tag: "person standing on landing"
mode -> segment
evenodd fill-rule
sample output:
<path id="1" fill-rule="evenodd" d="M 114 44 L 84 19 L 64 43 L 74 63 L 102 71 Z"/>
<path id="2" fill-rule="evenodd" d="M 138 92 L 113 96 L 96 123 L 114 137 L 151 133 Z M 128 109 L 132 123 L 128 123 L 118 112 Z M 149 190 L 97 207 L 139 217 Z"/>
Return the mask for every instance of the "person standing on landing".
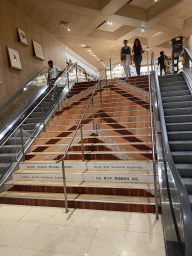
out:
<path id="1" fill-rule="evenodd" d="M 134 57 L 134 61 L 136 68 L 137 75 L 140 76 L 140 69 L 142 58 L 142 54 L 146 51 L 144 51 L 139 39 L 137 37 L 134 42 L 134 45 L 132 51 Z"/>
<path id="2" fill-rule="evenodd" d="M 121 48 L 120 55 L 121 60 L 123 68 L 124 68 L 125 73 L 126 77 L 126 81 L 128 81 L 128 77 L 130 77 L 131 76 L 130 71 L 130 65 L 132 64 L 131 55 L 131 49 L 128 45 L 128 40 L 124 40 L 123 43 L 124 43 L 124 47 Z"/>

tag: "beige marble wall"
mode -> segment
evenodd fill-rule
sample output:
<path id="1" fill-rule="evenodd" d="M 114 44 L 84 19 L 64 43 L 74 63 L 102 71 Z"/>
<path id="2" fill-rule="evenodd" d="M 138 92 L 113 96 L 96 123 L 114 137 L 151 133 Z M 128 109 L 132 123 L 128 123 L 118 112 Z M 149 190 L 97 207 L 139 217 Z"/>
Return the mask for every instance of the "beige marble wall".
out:
<path id="1" fill-rule="evenodd" d="M 43 68 L 47 66 L 47 61 L 51 59 L 62 69 L 66 66 L 65 45 L 60 41 L 50 34 L 44 29 L 38 25 L 23 13 L 17 9 L 5 0 L 0 1 L 0 54 L 1 58 L 0 65 L 0 105 L 7 99 L 16 91 L 28 81 L 37 73 Z M 7 51 L 7 46 L 16 50 L 19 51 L 23 71 L 18 71 L 10 68 L 8 60 Z M 42 61 L 34 57 L 33 56 L 32 40 L 34 40 L 42 45 L 45 61 Z M 26 34 L 29 46 L 27 47 L 18 42 L 17 33 L 17 27 L 23 30 Z"/>

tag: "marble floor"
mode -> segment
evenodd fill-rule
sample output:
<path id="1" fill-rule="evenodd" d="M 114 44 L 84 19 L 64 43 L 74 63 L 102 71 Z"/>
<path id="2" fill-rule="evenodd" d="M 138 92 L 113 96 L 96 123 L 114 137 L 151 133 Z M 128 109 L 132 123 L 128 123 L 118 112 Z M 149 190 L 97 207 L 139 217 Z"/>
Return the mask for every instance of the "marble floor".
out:
<path id="1" fill-rule="evenodd" d="M 156 221 L 155 214 L 150 214 L 123 212 L 102 211 L 94 210 L 72 209 L 66 214 L 64 209 L 60 208 L 7 205 L 0 205 L 0 255 L 5 256 L 141 256 L 165 256 L 165 252 L 164 243 L 161 220 Z"/>

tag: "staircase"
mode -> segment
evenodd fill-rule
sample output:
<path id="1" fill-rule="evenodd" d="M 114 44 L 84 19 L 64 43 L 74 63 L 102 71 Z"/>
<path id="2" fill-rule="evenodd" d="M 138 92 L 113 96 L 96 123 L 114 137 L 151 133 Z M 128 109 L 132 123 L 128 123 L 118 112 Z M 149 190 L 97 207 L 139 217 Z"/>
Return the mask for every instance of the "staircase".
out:
<path id="1" fill-rule="evenodd" d="M 83 121 L 83 144 L 85 161 L 82 163 L 81 138 L 80 130 L 78 131 L 65 161 L 66 178 L 69 207 L 76 208 L 96 209 L 141 212 L 155 212 L 155 205 L 152 162 L 151 135 L 149 105 L 148 79 L 146 76 L 130 78 L 128 82 L 121 80 L 110 81 L 106 90 L 105 84 L 102 84 L 102 107 L 100 101 L 100 90 L 96 91 L 94 98 L 94 126 L 93 123 L 92 106 L 88 109 Z M 45 132 L 41 132 L 40 137 L 36 139 L 35 144 L 31 146 L 30 150 L 25 156 L 25 162 L 19 164 L 19 169 L 13 173 L 12 178 L 6 185 L 8 190 L 0 194 L 1 203 L 36 205 L 58 207 L 64 207 L 64 201 L 61 163 L 57 163 L 57 160 L 61 159 L 73 135 L 92 94 L 94 88 L 95 82 L 82 82 L 75 85 L 72 90 L 65 103 L 49 122 Z"/>
<path id="2" fill-rule="evenodd" d="M 182 75 L 180 74 L 166 77 L 159 77 L 160 86 L 163 104 L 168 135 L 170 148 L 174 162 L 179 172 L 183 182 L 186 187 L 192 207 L 192 96 L 184 79 Z"/>

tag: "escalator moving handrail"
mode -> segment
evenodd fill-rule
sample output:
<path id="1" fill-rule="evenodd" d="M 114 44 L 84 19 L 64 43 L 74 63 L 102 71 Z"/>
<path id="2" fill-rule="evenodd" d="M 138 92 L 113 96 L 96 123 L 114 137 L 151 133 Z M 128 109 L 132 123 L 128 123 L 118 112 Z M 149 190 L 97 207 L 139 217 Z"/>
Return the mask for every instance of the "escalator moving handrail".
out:
<path id="1" fill-rule="evenodd" d="M 158 99 L 158 106 L 161 125 L 162 133 L 163 145 L 163 149 L 165 154 L 166 160 L 169 164 L 175 183 L 177 188 L 181 206 L 181 211 L 184 228 L 185 249 L 186 255 L 187 256 L 191 256 L 192 254 L 192 216 L 190 203 L 188 194 L 184 185 L 177 169 L 173 160 L 170 149 L 169 144 L 166 126 L 164 113 L 161 95 L 160 90 L 159 82 L 157 74 L 157 70 L 156 66 L 155 57 L 154 53 L 152 53 L 152 60 L 154 67 L 155 80 L 157 97 Z"/>

